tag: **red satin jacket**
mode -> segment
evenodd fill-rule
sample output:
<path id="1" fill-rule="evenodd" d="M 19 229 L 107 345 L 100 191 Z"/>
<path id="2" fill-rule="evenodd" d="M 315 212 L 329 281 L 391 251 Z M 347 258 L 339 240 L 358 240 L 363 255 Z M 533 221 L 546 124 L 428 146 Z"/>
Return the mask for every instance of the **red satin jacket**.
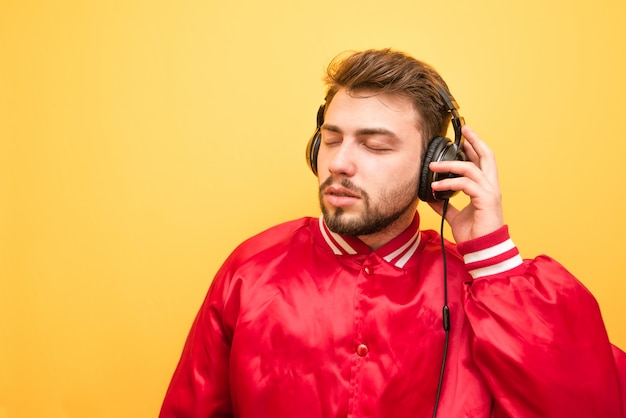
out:
<path id="1" fill-rule="evenodd" d="M 356 238 L 342 236 L 329 231 L 322 219 L 305 218 L 279 225 L 244 242 L 228 258 L 216 276 L 194 322 L 162 406 L 160 418 L 239 417 L 243 418 L 320 417 L 430 417 L 433 413 L 444 345 L 442 321 L 443 291 L 443 265 L 439 235 L 432 231 L 420 231 L 417 214 L 412 225 L 394 240 L 373 251 Z M 626 355 L 609 342 L 597 303 L 589 291 L 557 262 L 545 256 L 523 261 L 504 227 L 490 235 L 456 245 L 446 242 L 449 301 L 451 316 L 450 342 L 437 417 L 505 418 L 512 417 L 623 418 L 626 395 Z"/>

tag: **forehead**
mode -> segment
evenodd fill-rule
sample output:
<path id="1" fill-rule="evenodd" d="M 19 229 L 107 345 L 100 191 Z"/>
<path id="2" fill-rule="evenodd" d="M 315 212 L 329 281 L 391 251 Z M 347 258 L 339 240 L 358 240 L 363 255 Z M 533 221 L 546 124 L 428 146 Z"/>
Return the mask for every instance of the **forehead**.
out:
<path id="1" fill-rule="evenodd" d="M 411 100 L 402 96 L 366 90 L 353 91 L 344 89 L 340 89 L 334 96 L 327 108 L 325 116 L 325 123 L 336 125 L 343 124 L 364 126 L 377 125 L 383 125 L 388 128 L 395 126 L 406 128 L 413 127 L 419 130 L 419 115 Z"/>

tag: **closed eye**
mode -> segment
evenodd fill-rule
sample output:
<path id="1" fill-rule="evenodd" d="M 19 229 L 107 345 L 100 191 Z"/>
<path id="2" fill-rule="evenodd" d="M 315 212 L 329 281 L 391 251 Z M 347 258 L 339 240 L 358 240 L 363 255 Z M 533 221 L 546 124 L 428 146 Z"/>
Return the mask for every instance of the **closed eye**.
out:
<path id="1" fill-rule="evenodd" d="M 356 131 L 356 136 L 360 145 L 373 152 L 382 153 L 392 151 L 395 149 L 394 147 L 399 140 L 395 133 L 385 128 L 363 128 Z M 342 144 L 344 139 L 344 133 L 340 128 L 334 125 L 325 124 L 321 127 L 323 139 L 323 143 L 327 146 L 334 146 Z"/>
<path id="2" fill-rule="evenodd" d="M 391 151 L 394 149 L 389 146 L 389 144 L 383 143 L 376 141 L 363 141 L 362 144 L 364 146 L 369 150 L 376 152 L 384 152 Z"/>
<path id="3" fill-rule="evenodd" d="M 323 144 L 327 146 L 332 146 L 341 145 L 343 141 L 343 138 L 335 135 L 323 135 Z"/>

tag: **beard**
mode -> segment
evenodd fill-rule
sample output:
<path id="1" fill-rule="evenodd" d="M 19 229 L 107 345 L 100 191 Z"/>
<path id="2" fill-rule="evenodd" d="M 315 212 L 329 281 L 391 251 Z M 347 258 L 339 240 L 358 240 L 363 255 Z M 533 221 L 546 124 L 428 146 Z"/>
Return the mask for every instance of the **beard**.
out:
<path id="1" fill-rule="evenodd" d="M 414 209 L 418 199 L 418 189 L 416 181 L 409 181 L 393 188 L 384 190 L 375 206 L 367 192 L 353 184 L 349 179 L 343 178 L 340 182 L 341 186 L 358 195 L 364 203 L 365 207 L 359 215 L 346 214 L 343 208 L 334 208 L 334 212 L 324 204 L 323 195 L 325 189 L 333 183 L 332 175 L 319 186 L 319 201 L 325 223 L 331 231 L 348 236 L 361 236 L 373 234 L 381 231 L 388 227 L 409 210 Z"/>

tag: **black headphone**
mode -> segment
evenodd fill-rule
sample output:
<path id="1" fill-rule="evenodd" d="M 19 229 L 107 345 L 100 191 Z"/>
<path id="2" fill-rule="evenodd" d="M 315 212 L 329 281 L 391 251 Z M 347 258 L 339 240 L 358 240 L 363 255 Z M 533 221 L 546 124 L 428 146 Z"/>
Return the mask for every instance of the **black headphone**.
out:
<path id="1" fill-rule="evenodd" d="M 454 130 L 455 140 L 444 137 L 435 137 L 430 141 L 422 159 L 421 172 L 418 190 L 418 196 L 421 200 L 429 202 L 448 199 L 458 192 L 452 191 L 433 191 L 431 186 L 432 182 L 459 176 L 451 172 L 437 173 L 430 170 L 429 166 L 431 162 L 452 161 L 467 161 L 467 157 L 462 148 L 464 140 L 461 131 L 465 119 L 458 114 L 459 106 L 449 91 L 438 85 L 436 87 L 445 104 L 446 111 L 451 113 L 451 122 Z M 321 129 L 324 121 L 325 103 L 319 107 L 317 115 L 317 128 L 306 146 L 306 160 L 310 169 L 317 175 L 317 158 L 322 138 Z"/>

